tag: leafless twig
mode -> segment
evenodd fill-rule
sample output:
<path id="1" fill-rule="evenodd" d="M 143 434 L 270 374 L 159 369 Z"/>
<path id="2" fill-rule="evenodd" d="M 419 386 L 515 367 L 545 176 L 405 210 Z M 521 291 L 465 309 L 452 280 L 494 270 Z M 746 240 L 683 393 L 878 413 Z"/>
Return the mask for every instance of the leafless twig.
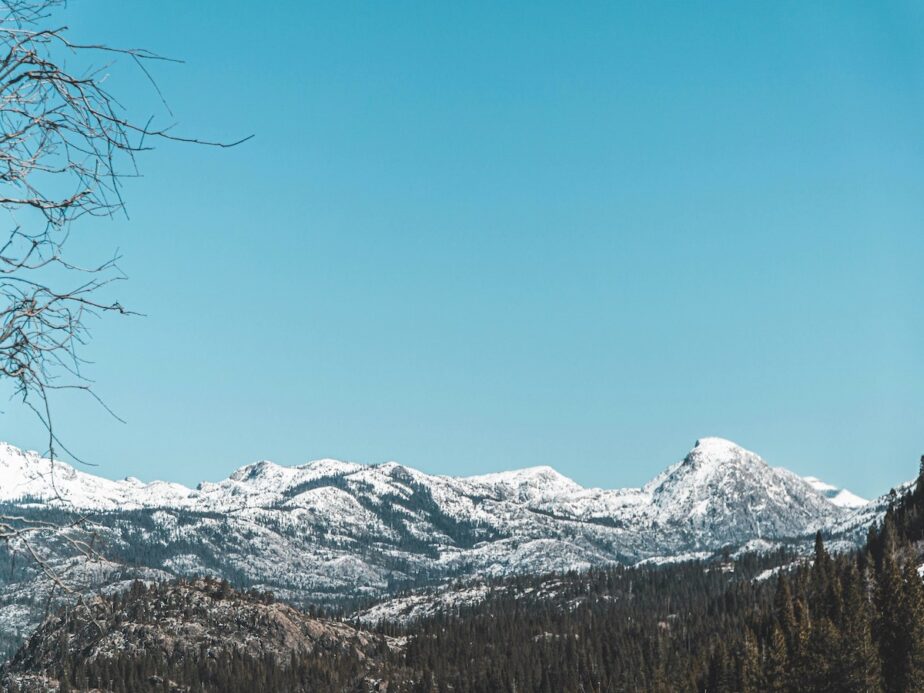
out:
<path id="1" fill-rule="evenodd" d="M 112 414 L 92 388 L 92 383 L 85 375 L 80 350 L 89 338 L 88 318 L 108 314 L 132 314 L 119 301 L 107 297 L 114 285 L 125 278 L 118 266 L 118 256 L 93 266 L 83 267 L 69 260 L 66 250 L 77 220 L 110 217 L 123 210 L 122 181 L 138 175 L 136 156 L 159 140 L 227 147 L 245 141 L 222 143 L 175 135 L 172 127 L 153 128 L 151 118 L 142 124 L 127 116 L 116 98 L 105 87 L 105 70 L 87 67 L 78 73 L 67 61 L 91 65 L 95 56 L 109 60 L 124 57 L 137 65 L 166 107 L 166 102 L 146 63 L 168 59 L 144 49 L 124 49 L 70 42 L 66 27 L 49 28 L 63 0 L 0 0 L 0 207 L 8 216 L 9 230 L 5 243 L 0 239 L 0 376 L 13 384 L 15 396 L 36 415 L 47 432 L 52 488 L 60 498 L 52 473 L 59 452 L 68 452 L 54 428 L 50 396 L 61 390 L 83 390 Z M 86 518 L 74 525 L 53 528 L 21 517 L 0 517 L 0 541 L 17 542 L 63 591 L 66 587 L 48 562 L 35 551 L 31 540 L 55 529 L 72 552 L 89 558 L 96 557 L 90 542 L 73 537 L 76 530 L 86 528 Z"/>

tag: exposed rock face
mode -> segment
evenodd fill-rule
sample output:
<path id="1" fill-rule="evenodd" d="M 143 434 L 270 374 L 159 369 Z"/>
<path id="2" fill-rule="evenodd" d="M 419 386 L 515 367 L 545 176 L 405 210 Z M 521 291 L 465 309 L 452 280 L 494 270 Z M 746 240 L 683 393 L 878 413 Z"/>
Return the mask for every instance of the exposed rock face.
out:
<path id="1" fill-rule="evenodd" d="M 3 690 L 43 691 L 60 686 L 66 677 L 75 677 L 67 683 L 107 690 L 106 676 L 115 676 L 123 685 L 140 677 L 142 690 L 164 690 L 165 682 L 181 680 L 172 687 L 183 692 L 192 677 L 209 681 L 209 662 L 219 668 L 236 666 L 256 684 L 265 676 L 283 676 L 295 666 L 309 669 L 325 662 L 337 664 L 346 685 L 372 690 L 381 684 L 380 667 L 395 642 L 336 621 L 315 618 L 262 594 L 237 592 L 222 581 L 198 580 L 147 586 L 137 581 L 126 593 L 85 601 L 49 617 L 6 665 Z M 215 672 L 218 681 L 228 672 Z"/>

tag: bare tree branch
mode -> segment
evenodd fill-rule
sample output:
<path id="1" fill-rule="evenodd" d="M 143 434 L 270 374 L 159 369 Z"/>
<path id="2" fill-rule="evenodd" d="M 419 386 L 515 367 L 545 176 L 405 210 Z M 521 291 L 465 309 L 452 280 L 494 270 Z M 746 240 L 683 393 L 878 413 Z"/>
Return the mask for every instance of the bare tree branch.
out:
<path id="1" fill-rule="evenodd" d="M 50 395 L 63 390 L 85 391 L 111 415 L 116 416 L 93 391 L 91 382 L 82 372 L 81 348 L 89 340 L 88 319 L 107 314 L 132 315 L 119 301 L 105 297 L 126 276 L 119 270 L 117 257 L 87 268 L 67 259 L 66 248 L 76 221 L 86 218 L 109 217 L 123 211 L 122 180 L 138 176 L 136 154 L 150 149 L 158 140 L 232 147 L 250 138 L 226 143 L 176 135 L 173 127 L 152 128 L 153 117 L 137 122 L 127 115 L 118 100 L 104 87 L 107 66 L 73 71 L 68 61 L 91 65 L 95 57 L 130 59 L 150 83 L 169 114 L 173 115 L 146 63 L 172 60 L 143 49 L 121 49 L 99 44 L 79 44 L 67 39 L 67 27 L 47 28 L 63 0 L 0 0 L 0 207 L 7 215 L 9 229 L 5 242 L 0 241 L 0 377 L 14 384 L 14 396 L 33 412 L 47 431 L 50 484 L 61 501 L 54 479 L 55 461 L 60 450 L 78 459 L 64 446 L 54 428 Z M 63 592 L 67 587 L 33 545 L 33 540 L 53 531 L 75 555 L 94 558 L 93 543 L 77 535 L 88 527 L 85 520 L 60 528 L 16 517 L 0 517 L 0 540 L 22 547 Z"/>

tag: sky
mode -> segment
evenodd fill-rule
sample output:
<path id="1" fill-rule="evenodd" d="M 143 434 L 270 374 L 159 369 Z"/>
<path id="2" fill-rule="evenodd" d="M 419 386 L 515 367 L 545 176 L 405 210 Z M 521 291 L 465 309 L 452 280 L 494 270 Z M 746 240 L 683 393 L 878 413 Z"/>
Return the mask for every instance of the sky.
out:
<path id="1" fill-rule="evenodd" d="M 728 437 L 777 464 L 874 497 L 916 474 L 924 438 L 924 6 L 913 2 L 645 3 L 290 3 L 73 0 L 60 16 L 76 40 L 150 49 L 186 62 L 148 65 L 173 113 L 166 112 L 144 75 L 124 59 L 108 68 L 107 86 L 136 120 L 176 126 L 176 134 L 227 141 L 253 134 L 253 139 L 231 150 L 161 143 L 138 160 L 143 176 L 125 185 L 128 216 L 79 224 L 70 249 L 79 259 L 107 257 L 118 247 L 128 281 L 118 286 L 117 299 L 145 316 L 94 321 L 86 351 L 97 392 L 125 423 L 78 394 L 53 401 L 57 433 L 98 475 L 195 482 L 218 479 L 259 458 L 291 465 L 326 456 L 372 463 L 394 460 L 431 473 L 462 475 L 547 464 L 587 486 L 640 486 L 707 435 Z M 48 447 L 31 414 L 12 401 L 2 406 L 0 437 L 27 449 Z"/>

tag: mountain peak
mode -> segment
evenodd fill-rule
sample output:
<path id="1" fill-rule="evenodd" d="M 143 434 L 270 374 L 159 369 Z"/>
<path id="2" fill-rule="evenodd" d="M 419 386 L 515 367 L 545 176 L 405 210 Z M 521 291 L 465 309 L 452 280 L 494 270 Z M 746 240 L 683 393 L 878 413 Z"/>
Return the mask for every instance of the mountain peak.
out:
<path id="1" fill-rule="evenodd" d="M 342 475 L 351 473 L 362 470 L 365 466 L 358 463 L 331 458 L 323 458 L 308 462 L 297 467 L 297 469 L 311 472 L 320 475 Z"/>
<path id="2" fill-rule="evenodd" d="M 495 483 L 520 484 L 534 482 L 549 482 L 567 485 L 578 485 L 574 481 L 559 472 L 549 465 L 541 465 L 501 472 L 497 472 L 461 478 L 473 481 L 488 483 Z"/>
<path id="3" fill-rule="evenodd" d="M 745 448 L 730 440 L 718 437 L 705 437 L 697 440 L 694 446 L 679 465 L 683 468 L 692 468 L 698 470 L 699 474 L 721 473 L 735 467 L 768 467 L 767 463 L 757 454 Z"/>
<path id="4" fill-rule="evenodd" d="M 730 440 L 722 437 L 714 436 L 707 436 L 698 439 L 694 446 L 695 448 L 712 449 L 741 449 L 741 446 Z"/>
<path id="5" fill-rule="evenodd" d="M 508 494 L 526 503 L 543 501 L 554 498 L 563 499 L 584 489 L 578 484 L 548 465 L 543 465 L 502 472 L 466 477 L 461 480 L 486 489 L 491 489 L 494 493 Z"/>
<path id="6" fill-rule="evenodd" d="M 249 481 L 276 471 L 283 468 L 278 465 L 268 460 L 262 460 L 257 462 L 245 465 L 231 474 L 229 478 L 236 481 Z"/>
<path id="7" fill-rule="evenodd" d="M 713 537 L 721 537 L 733 543 L 746 536 L 756 537 L 793 535 L 816 524 L 822 524 L 840 511 L 801 478 L 785 470 L 772 468 L 758 455 L 726 439 L 715 437 L 701 438 L 683 460 L 669 468 L 646 485 L 644 490 L 651 495 L 662 522 L 708 529 Z"/>
<path id="8" fill-rule="evenodd" d="M 711 458 L 736 458 L 745 455 L 755 455 L 733 441 L 724 438 L 711 436 L 698 439 L 690 453 L 692 456 L 695 452 L 699 455 Z"/>

